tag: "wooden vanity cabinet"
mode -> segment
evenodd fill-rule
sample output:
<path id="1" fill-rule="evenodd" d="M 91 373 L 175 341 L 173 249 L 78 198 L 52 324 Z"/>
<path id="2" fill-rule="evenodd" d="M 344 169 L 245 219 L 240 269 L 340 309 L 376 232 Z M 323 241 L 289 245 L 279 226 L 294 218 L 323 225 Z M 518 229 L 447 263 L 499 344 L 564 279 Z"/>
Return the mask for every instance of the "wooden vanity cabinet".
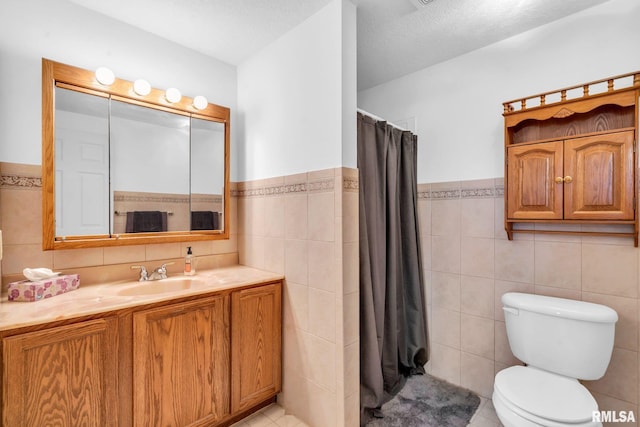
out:
<path id="1" fill-rule="evenodd" d="M 2 425 L 6 427 L 77 426 L 170 426 L 174 427 L 227 426 L 274 400 L 281 387 L 281 281 L 271 281 L 247 287 L 113 311 L 95 320 L 82 320 L 61 326 L 36 325 L 16 331 L 0 332 L 2 347 Z"/>
<path id="2" fill-rule="evenodd" d="M 584 234 L 626 236 L 633 237 L 638 247 L 638 218 L 636 206 L 636 137 L 638 130 L 638 97 L 640 93 L 640 73 L 634 73 L 504 103 L 505 131 L 505 229 L 510 240 L 519 232 Z M 599 231 L 591 226 L 566 228 L 567 224 L 606 224 L 612 231 Z M 555 224 L 555 228 L 543 227 L 517 227 L 517 223 L 538 223 Z M 634 84 L 614 90 L 614 82 L 631 78 Z M 607 91 L 590 95 L 590 87 L 606 83 Z M 568 100 L 567 92 L 580 88 L 581 95 Z M 559 95 L 560 101 L 547 104 L 547 99 L 554 94 Z M 538 106 L 526 107 L 529 99 L 538 99 Z"/>
<path id="3" fill-rule="evenodd" d="M 110 316 L 104 318 L 6 337 L 2 338 L 2 424 L 7 427 L 48 426 L 118 426 L 118 397 L 117 390 L 118 362 L 117 317 Z"/>
<path id="4" fill-rule="evenodd" d="M 268 285 L 232 292 L 232 360 L 231 364 L 232 372 L 232 384 L 231 388 L 232 406 L 232 412 L 240 412 L 255 405 L 276 394 L 281 390 L 281 283 L 274 283 Z"/>
<path id="5" fill-rule="evenodd" d="M 133 426 L 209 426 L 214 425 L 229 414 L 229 355 L 230 351 L 228 294 L 184 302 L 133 313 Z"/>

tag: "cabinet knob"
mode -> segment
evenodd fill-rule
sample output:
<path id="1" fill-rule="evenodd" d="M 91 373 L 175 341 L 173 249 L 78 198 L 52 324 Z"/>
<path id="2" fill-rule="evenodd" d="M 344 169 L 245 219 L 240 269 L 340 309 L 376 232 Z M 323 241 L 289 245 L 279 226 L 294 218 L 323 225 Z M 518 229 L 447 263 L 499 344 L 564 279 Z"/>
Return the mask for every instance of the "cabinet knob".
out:
<path id="1" fill-rule="evenodd" d="M 572 178 L 571 176 L 565 176 L 564 181 L 564 182 L 569 183 L 571 183 L 573 179 Z"/>
<path id="2" fill-rule="evenodd" d="M 555 182 L 559 184 L 564 182 L 564 178 L 560 177 L 556 177 L 555 180 Z"/>

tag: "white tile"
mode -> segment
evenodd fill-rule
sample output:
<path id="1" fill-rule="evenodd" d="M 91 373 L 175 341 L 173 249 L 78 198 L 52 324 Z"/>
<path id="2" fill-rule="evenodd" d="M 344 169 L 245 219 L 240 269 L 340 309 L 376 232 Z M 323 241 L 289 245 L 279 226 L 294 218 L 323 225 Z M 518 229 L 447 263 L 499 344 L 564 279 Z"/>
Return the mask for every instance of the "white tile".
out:
<path id="1" fill-rule="evenodd" d="M 244 420 L 247 425 L 251 427 L 271 427 L 275 424 L 267 417 L 261 413 L 257 413 Z"/>
<path id="2" fill-rule="evenodd" d="M 276 425 L 280 427 L 298 427 L 303 424 L 302 423 L 299 419 L 292 415 L 284 415 L 284 416 L 275 421 Z"/>
<path id="3" fill-rule="evenodd" d="M 499 420 L 492 402 L 491 400 L 487 400 L 487 404 L 483 407 L 479 414 L 479 416 L 498 422 L 499 422 Z"/>
<path id="4" fill-rule="evenodd" d="M 270 419 L 270 420 L 275 421 L 279 419 L 285 415 L 285 409 L 280 406 L 276 404 L 273 404 L 263 409 L 261 412 L 263 414 Z"/>

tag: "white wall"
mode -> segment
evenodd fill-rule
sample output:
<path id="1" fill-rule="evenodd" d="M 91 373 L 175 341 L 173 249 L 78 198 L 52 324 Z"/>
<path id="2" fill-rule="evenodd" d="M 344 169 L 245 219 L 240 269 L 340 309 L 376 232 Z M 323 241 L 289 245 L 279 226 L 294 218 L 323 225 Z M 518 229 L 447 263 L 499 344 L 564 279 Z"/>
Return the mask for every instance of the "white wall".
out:
<path id="1" fill-rule="evenodd" d="M 640 3 L 636 0 L 612 0 L 608 2 L 512 38 L 359 93 L 357 106 L 393 122 L 412 117 L 416 118 L 419 141 L 418 166 L 418 182 L 438 182 L 503 177 L 503 131 L 502 102 L 612 76 L 640 70 Z"/>
<path id="2" fill-rule="evenodd" d="M 232 112 L 232 147 L 235 147 L 234 117 L 237 103 L 237 84 L 235 67 L 89 10 L 62 0 L 2 0 L 0 11 L 2 22 L 0 26 L 0 161 L 30 164 L 41 164 L 41 57 L 88 69 L 94 69 L 102 65 L 110 67 L 118 77 L 130 80 L 146 78 L 154 88 L 177 87 L 187 96 L 204 95 L 210 102 L 230 107 Z M 231 177 L 234 181 L 236 169 L 233 163 L 236 156 L 232 148 L 231 159 Z"/>
<path id="3" fill-rule="evenodd" d="M 334 0 L 323 9 L 238 66 L 239 140 L 241 144 L 238 163 L 240 180 L 253 180 L 342 166 L 342 142 L 343 132 L 348 133 L 348 129 L 343 129 L 343 101 L 348 95 L 343 93 L 343 27 L 355 29 L 355 13 L 353 5 L 342 0 Z M 356 96 L 355 79 L 344 77 L 352 85 L 351 98 Z M 343 19 L 343 13 L 353 15 L 353 20 Z M 355 41 L 355 31 L 349 30 L 353 35 Z M 355 118 L 352 125 L 355 130 Z"/>
<path id="4" fill-rule="evenodd" d="M 342 23 L 342 161 L 341 165 L 346 167 L 357 168 L 357 127 L 356 123 L 357 97 L 357 41 L 356 8 L 350 1 L 346 0 L 343 2 Z"/>

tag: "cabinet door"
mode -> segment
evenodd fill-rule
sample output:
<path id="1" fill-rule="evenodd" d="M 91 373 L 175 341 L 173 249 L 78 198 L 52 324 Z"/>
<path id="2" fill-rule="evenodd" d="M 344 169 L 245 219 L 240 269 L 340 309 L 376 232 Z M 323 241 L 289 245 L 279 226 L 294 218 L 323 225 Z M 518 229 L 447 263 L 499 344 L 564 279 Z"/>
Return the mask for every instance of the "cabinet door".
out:
<path id="1" fill-rule="evenodd" d="M 562 183 L 557 183 L 555 178 L 563 176 L 563 153 L 561 141 L 545 143 L 513 146 L 508 148 L 508 197 L 507 201 L 508 205 L 507 214 L 509 219 L 562 219 Z"/>
<path id="2" fill-rule="evenodd" d="M 3 412 L 2 421 L 4 426 L 117 426 L 117 319 L 106 318 L 3 338 Z"/>
<path id="3" fill-rule="evenodd" d="M 633 131 L 628 131 L 590 137 L 578 138 L 565 141 L 565 219 L 622 220 L 634 220 L 633 143 Z"/>
<path id="4" fill-rule="evenodd" d="M 235 292 L 232 295 L 232 408 L 233 412 L 244 410 L 278 393 L 281 388 L 281 284 L 277 283 Z"/>
<path id="5" fill-rule="evenodd" d="M 134 341 L 133 346 L 134 365 L 133 370 L 134 426 L 210 426 L 229 413 L 229 348 L 228 297 L 222 295 L 134 313 L 133 318 Z"/>

